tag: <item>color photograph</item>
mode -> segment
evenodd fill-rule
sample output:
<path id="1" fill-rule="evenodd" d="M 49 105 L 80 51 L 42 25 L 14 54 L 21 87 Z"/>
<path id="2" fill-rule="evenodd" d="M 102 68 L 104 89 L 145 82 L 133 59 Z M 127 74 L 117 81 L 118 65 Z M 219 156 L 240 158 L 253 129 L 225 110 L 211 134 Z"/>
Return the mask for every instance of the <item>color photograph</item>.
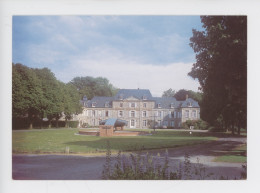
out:
<path id="1" fill-rule="evenodd" d="M 247 180 L 247 35 L 248 15 L 94 15 L 33 15 L 12 15 L 12 180 L 19 180 Z"/>

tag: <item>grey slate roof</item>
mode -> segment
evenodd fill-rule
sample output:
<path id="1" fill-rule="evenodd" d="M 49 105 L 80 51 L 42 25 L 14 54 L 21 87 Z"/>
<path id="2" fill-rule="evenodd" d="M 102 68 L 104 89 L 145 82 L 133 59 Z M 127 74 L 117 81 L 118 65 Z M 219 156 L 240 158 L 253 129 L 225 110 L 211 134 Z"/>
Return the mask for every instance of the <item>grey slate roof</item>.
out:
<path id="1" fill-rule="evenodd" d="M 131 97 L 131 96 L 141 100 L 144 98 L 142 97 L 146 97 L 146 100 L 151 100 L 153 98 L 149 90 L 147 89 L 120 89 L 116 95 L 115 96 L 115 100 L 125 99 Z"/>
<path id="2" fill-rule="evenodd" d="M 95 103 L 95 108 L 111 108 L 112 106 L 112 102 L 114 98 L 115 97 L 106 97 L 100 96 L 96 96 L 94 97 L 90 100 L 87 101 L 85 105 L 82 106 L 92 107 L 92 104 Z M 107 106 L 106 107 L 106 102 L 109 105 Z"/>
<path id="3" fill-rule="evenodd" d="M 143 100 L 143 96 L 146 96 L 146 100 L 151 101 L 155 101 L 155 107 L 156 109 L 168 109 L 173 107 L 174 108 L 196 107 L 199 108 L 199 106 L 198 102 L 190 98 L 189 98 L 184 101 L 177 101 L 176 98 L 172 97 L 153 97 L 148 89 L 122 89 L 118 91 L 118 92 L 114 97 L 110 97 L 96 96 L 90 100 L 86 101 L 87 100 L 82 100 L 81 103 L 83 106 L 90 107 L 95 103 L 95 108 L 112 108 L 112 101 L 116 100 L 120 100 L 121 96 L 123 100 L 130 97 L 134 97 L 140 100 Z M 160 104 L 160 108 L 158 106 L 158 104 Z M 85 106 L 84 104 L 85 101 Z M 108 106 L 105 105 L 107 104 Z"/>

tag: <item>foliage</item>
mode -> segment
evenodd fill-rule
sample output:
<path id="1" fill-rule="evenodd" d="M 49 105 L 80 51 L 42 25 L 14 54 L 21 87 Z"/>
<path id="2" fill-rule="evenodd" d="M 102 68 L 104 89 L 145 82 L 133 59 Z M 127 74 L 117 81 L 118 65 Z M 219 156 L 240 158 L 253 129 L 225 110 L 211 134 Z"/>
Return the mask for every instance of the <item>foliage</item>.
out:
<path id="1" fill-rule="evenodd" d="M 177 100 L 181 101 L 186 100 L 186 96 L 189 96 L 187 97 L 191 98 L 200 103 L 202 99 L 202 93 L 200 92 L 195 92 L 191 90 L 180 89 L 180 90 L 176 92 L 174 96 Z"/>
<path id="2" fill-rule="evenodd" d="M 171 88 L 167 90 L 163 92 L 162 98 L 163 97 L 174 97 L 175 93 L 176 93 L 174 89 L 173 91 Z"/>
<path id="3" fill-rule="evenodd" d="M 101 77 L 94 78 L 89 76 L 85 76 L 87 77 L 75 77 L 70 83 L 76 87 L 81 98 L 83 98 L 85 95 L 88 99 L 92 99 L 95 96 L 113 96 L 116 94 L 117 90 L 109 81 L 108 79 Z"/>
<path id="4" fill-rule="evenodd" d="M 75 87 L 70 84 L 65 84 L 57 80 L 53 73 L 47 68 L 39 69 L 30 68 L 25 66 L 21 64 L 12 64 L 12 108 L 13 118 L 27 118 L 29 122 L 29 127 L 32 128 L 35 121 L 41 120 L 45 117 L 47 117 L 49 121 L 49 125 L 51 126 L 51 122 L 54 118 L 56 121 L 56 125 L 58 128 L 58 121 L 64 113 L 66 120 L 70 120 L 72 115 L 80 111 L 79 100 L 80 98 Z M 41 121 L 39 122 L 42 124 L 44 123 Z"/>
<path id="5" fill-rule="evenodd" d="M 154 120 L 149 119 L 147 122 L 148 128 L 152 129 L 156 127 L 158 124 L 158 122 Z"/>
<path id="6" fill-rule="evenodd" d="M 107 148 L 106 160 L 102 174 L 102 179 L 113 180 L 189 180 L 193 179 L 200 180 L 210 179 L 214 173 L 207 172 L 206 168 L 199 161 L 197 158 L 197 163 L 191 165 L 190 156 L 187 154 L 185 154 L 184 159 L 184 163 L 179 162 L 179 168 L 174 170 L 170 170 L 168 154 L 167 148 L 164 157 L 162 157 L 158 153 L 156 157 L 148 153 L 145 154 L 140 151 L 136 154 L 131 153 L 129 156 L 122 155 L 120 151 L 119 151 L 115 161 L 113 162 L 111 158 L 110 150 Z M 114 165 L 111 164 L 114 163 Z"/>
<path id="7" fill-rule="evenodd" d="M 234 127 L 237 126 L 239 134 L 241 127 L 246 127 L 247 107 L 247 16 L 202 16 L 201 20 L 206 31 L 201 31 L 193 30 L 193 35 L 190 39 L 190 45 L 196 54 L 196 63 L 193 64 L 193 67 L 189 75 L 194 78 L 199 80 L 200 85 L 203 92 L 203 98 L 201 102 L 201 117 L 212 125 L 214 125 L 216 120 L 221 116 L 223 117 L 222 124 L 225 128 L 231 127 L 234 134 Z"/>
<path id="8" fill-rule="evenodd" d="M 208 124 L 207 122 L 200 119 L 198 120 L 188 120 L 181 125 L 186 129 L 190 129 L 190 126 L 193 126 L 193 129 L 198 130 L 204 130 L 208 129 Z"/>

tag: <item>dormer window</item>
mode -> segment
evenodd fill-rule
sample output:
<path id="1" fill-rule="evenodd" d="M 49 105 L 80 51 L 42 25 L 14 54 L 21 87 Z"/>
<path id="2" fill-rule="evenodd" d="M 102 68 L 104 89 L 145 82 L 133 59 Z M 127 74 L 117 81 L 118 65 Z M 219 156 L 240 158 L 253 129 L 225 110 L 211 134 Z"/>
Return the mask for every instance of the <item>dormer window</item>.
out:
<path id="1" fill-rule="evenodd" d="M 190 102 L 188 102 L 187 105 L 188 107 L 192 107 L 192 103 Z"/>
<path id="2" fill-rule="evenodd" d="M 143 95 L 143 100 L 147 100 L 147 96 L 145 95 Z"/>
<path id="3" fill-rule="evenodd" d="M 130 103 L 130 107 L 135 108 L 136 106 L 136 104 L 134 103 Z"/>
<path id="4" fill-rule="evenodd" d="M 120 100 L 123 100 L 123 94 L 120 94 L 119 97 Z"/>
<path id="5" fill-rule="evenodd" d="M 159 108 L 161 108 L 161 103 L 158 103 L 157 106 Z"/>
<path id="6" fill-rule="evenodd" d="M 109 102 L 106 102 L 105 105 L 105 107 L 109 107 Z"/>
<path id="7" fill-rule="evenodd" d="M 96 102 L 93 102 L 92 105 L 92 107 L 96 107 Z"/>
<path id="8" fill-rule="evenodd" d="M 171 103 L 170 108 L 174 108 L 174 103 Z"/>

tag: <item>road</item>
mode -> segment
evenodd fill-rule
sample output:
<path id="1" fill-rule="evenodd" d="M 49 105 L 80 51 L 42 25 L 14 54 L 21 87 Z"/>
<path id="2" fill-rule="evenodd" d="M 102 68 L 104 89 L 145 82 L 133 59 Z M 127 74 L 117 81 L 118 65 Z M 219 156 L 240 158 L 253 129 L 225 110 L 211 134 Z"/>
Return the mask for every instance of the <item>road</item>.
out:
<path id="1" fill-rule="evenodd" d="M 96 157 L 67 155 L 13 155 L 13 179 L 18 180 L 101 180 L 103 165 L 105 162 L 105 157 L 103 156 Z M 242 163 L 234 163 L 212 162 L 216 155 L 217 156 L 223 155 L 224 152 L 244 143 L 246 143 L 246 138 L 221 138 L 218 140 L 209 142 L 206 144 L 201 144 L 190 146 L 168 149 L 169 160 L 171 168 L 178 168 L 180 162 L 184 160 L 185 153 L 189 154 L 191 163 L 193 164 L 197 163 L 197 157 L 200 161 L 207 169 L 207 172 L 214 172 L 214 179 L 218 178 L 221 176 L 228 177 L 228 179 L 234 179 L 235 177 L 239 178 L 242 171 Z M 153 155 L 159 154 L 164 157 L 165 150 L 152 150 L 148 152 Z"/>

